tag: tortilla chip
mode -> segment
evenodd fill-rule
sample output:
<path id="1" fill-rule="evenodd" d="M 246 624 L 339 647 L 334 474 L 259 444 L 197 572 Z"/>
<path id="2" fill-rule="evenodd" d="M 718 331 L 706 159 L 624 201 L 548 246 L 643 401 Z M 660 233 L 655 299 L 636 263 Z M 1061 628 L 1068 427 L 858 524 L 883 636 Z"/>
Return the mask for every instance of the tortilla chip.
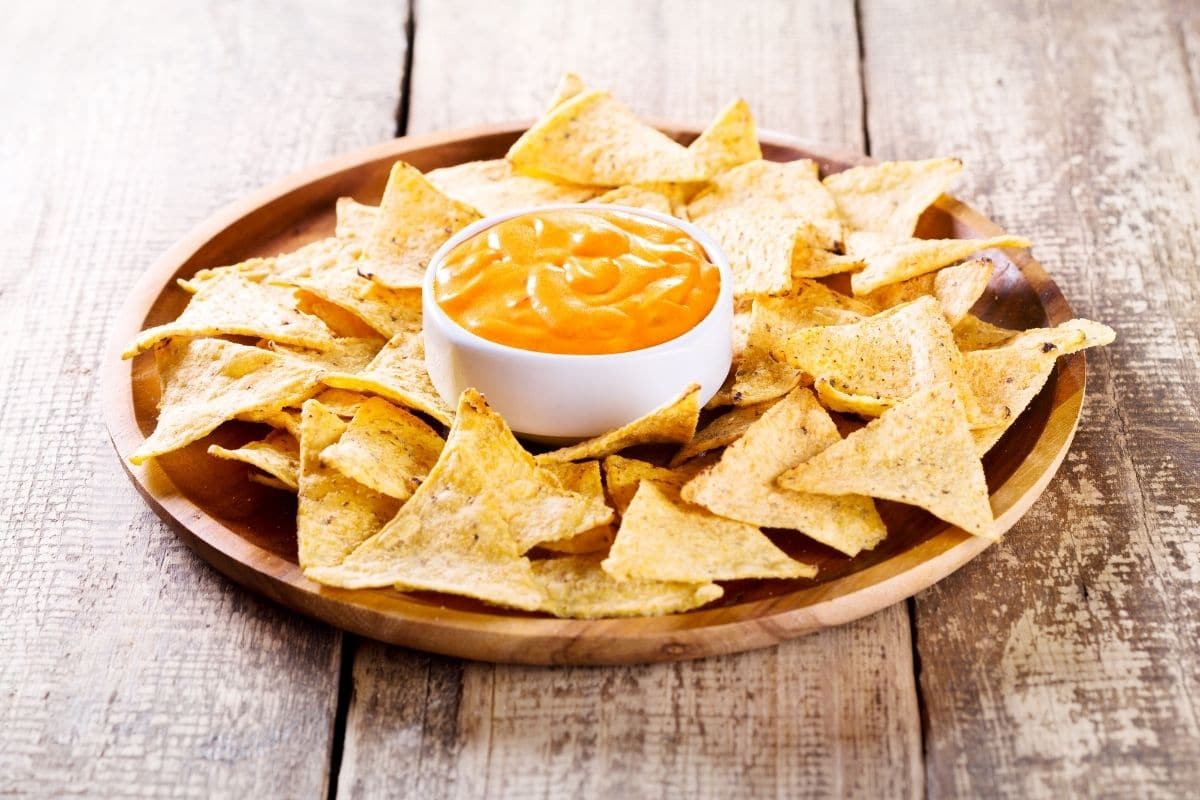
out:
<path id="1" fill-rule="evenodd" d="M 601 558 L 593 556 L 545 559 L 533 562 L 533 570 L 546 595 L 545 610 L 559 617 L 586 618 L 653 616 L 682 612 L 704 605 L 722 596 L 723 590 L 714 583 L 681 583 L 634 579 L 618 581 L 601 568 Z"/>
<path id="2" fill-rule="evenodd" d="M 655 443 L 686 443 L 693 437 L 698 423 L 700 407 L 699 400 L 700 388 L 699 384 L 691 384 L 676 398 L 642 417 L 619 428 L 598 437 L 537 456 L 540 463 L 574 461 L 603 457 L 635 445 Z"/>
<path id="3" fill-rule="evenodd" d="M 420 289 L 388 289 L 362 277 L 358 272 L 360 261 L 346 255 L 334 263 L 290 278 L 290 284 L 326 302 L 337 306 L 360 320 L 380 335 L 389 338 L 403 331 L 420 330 L 422 317 Z"/>
<path id="4" fill-rule="evenodd" d="M 178 318 L 171 322 L 142 331 L 123 354 L 123 358 L 131 358 L 170 337 L 213 337 L 230 335 L 258 337 L 317 350 L 329 349 L 333 342 L 333 333 L 319 318 L 297 311 L 294 293 L 287 289 L 248 279 L 238 271 L 223 271 L 198 284 L 190 301 Z"/>
<path id="5" fill-rule="evenodd" d="M 601 478 L 600 465 L 599 461 L 549 463 L 545 467 L 548 471 L 555 475 L 562 487 L 590 498 L 595 502 L 607 505 Z M 615 529 L 612 524 L 608 523 L 577 534 L 567 539 L 539 543 L 541 548 L 560 553 L 580 554 L 606 551 L 615 537 Z"/>
<path id="6" fill-rule="evenodd" d="M 131 463 L 140 464 L 149 458 L 173 451 L 205 436 L 225 421 L 261 410 L 267 412 L 298 403 L 313 393 L 322 373 L 321 367 L 290 355 L 216 339 L 192 339 L 188 340 L 169 340 L 156 351 L 158 371 L 163 388 L 155 431 L 130 457 Z"/>
<path id="7" fill-rule="evenodd" d="M 314 396 L 326 409 L 346 419 L 353 418 L 367 397 L 359 393 L 343 389 L 325 388 Z"/>
<path id="8" fill-rule="evenodd" d="M 822 405 L 833 411 L 850 414 L 854 414 L 864 417 L 878 417 L 895 403 L 891 400 L 885 400 L 874 396 L 857 394 L 843 390 L 826 378 L 817 378 L 814 382 L 813 387 Z"/>
<path id="9" fill-rule="evenodd" d="M 295 293 L 297 310 L 316 317 L 328 327 L 336 336 L 361 338 L 378 337 L 379 333 L 365 323 L 362 319 L 341 307 L 299 288 Z"/>
<path id="10" fill-rule="evenodd" d="M 453 411 L 433 386 L 425 366 L 423 345 L 420 333 L 416 331 L 403 331 L 396 334 L 361 372 L 339 371 L 324 376 L 324 383 L 331 387 L 378 395 L 400 405 L 422 412 L 447 425 L 453 421 Z"/>
<path id="11" fill-rule="evenodd" d="M 331 466 L 343 474 L 380 493 L 403 501 L 409 498 L 427 476 L 436 462 L 444 444 L 442 438 L 427 425 L 411 414 L 379 398 L 370 398 L 363 403 L 340 439 L 322 452 L 320 458 L 323 465 Z"/>
<path id="12" fill-rule="evenodd" d="M 546 113 L 587 89 L 586 84 L 578 74 L 568 71 L 561 76 L 549 103 L 546 107 Z"/>
<path id="13" fill-rule="evenodd" d="M 182 289 L 190 294 L 194 294 L 208 281 L 223 278 L 230 273 L 236 273 L 245 279 L 254 282 L 260 282 L 277 273 L 275 258 L 252 258 L 234 265 L 197 270 L 190 279 L 177 279 L 176 283 Z"/>
<path id="14" fill-rule="evenodd" d="M 240 448 L 229 449 L 212 444 L 207 451 L 209 455 L 226 460 L 237 461 L 247 464 L 273 477 L 277 485 L 293 492 L 297 492 L 300 455 L 297 439 L 285 431 L 278 430 L 270 432 L 263 440 L 249 442 Z"/>
<path id="15" fill-rule="evenodd" d="M 426 176 L 431 183 L 448 196 L 473 207 L 486 216 L 523 208 L 545 205 L 584 202 L 599 193 L 595 188 L 514 173 L 511 165 L 504 159 L 483 161 L 476 161 L 430 171 Z"/>
<path id="16" fill-rule="evenodd" d="M 994 265 L 988 259 L 976 259 L 885 286 L 862 297 L 863 301 L 881 311 L 913 300 L 921 296 L 930 295 L 937 299 L 948 322 L 953 326 L 963 319 L 985 290 L 994 272 Z"/>
<path id="17" fill-rule="evenodd" d="M 747 102 L 739 98 L 727 105 L 688 148 L 708 175 L 715 175 L 745 163 L 762 159 L 762 154 L 756 132 L 755 122 Z"/>
<path id="18" fill-rule="evenodd" d="M 815 243 L 815 237 L 801 235 L 796 241 L 792 255 L 791 274 L 794 281 L 804 278 L 815 278 L 859 270 L 866 266 L 861 259 L 854 256 L 837 254 L 821 247 Z"/>
<path id="19" fill-rule="evenodd" d="M 1019 332 L 991 324 L 971 314 L 967 314 L 953 327 L 953 334 L 957 345 L 961 351 L 965 352 L 997 346 L 1002 344 L 1013 338 Z"/>
<path id="20" fill-rule="evenodd" d="M 700 583 L 715 580 L 735 580 L 753 578 L 794 578 L 815 576 L 816 568 L 792 559 L 776 546 L 755 526 L 716 516 L 701 507 L 685 504 L 669 489 L 649 481 L 641 484 L 623 516 L 616 540 L 601 567 L 618 580 L 635 579 Z"/>
<path id="21" fill-rule="evenodd" d="M 267 424 L 279 430 L 285 431 L 299 441 L 301 416 L 299 408 L 281 408 L 268 411 L 257 410 L 251 411 L 243 416 L 234 418 L 247 421 Z"/>
<path id="22" fill-rule="evenodd" d="M 842 496 L 803 493 L 782 488 L 774 482 L 780 474 L 842 440 L 834 422 L 806 388 L 797 388 L 767 411 L 739 440 L 729 446 L 715 466 L 700 474 L 683 487 L 682 497 L 725 517 L 760 526 L 796 530 L 851 557 L 864 549 L 872 549 L 888 533 L 869 496 L 850 494 Z"/>
<path id="23" fill-rule="evenodd" d="M 645 209 L 669 215 L 674 214 L 674 209 L 669 198 L 665 195 L 642 186 L 628 185 L 611 190 L 596 198 L 594 202 L 599 203 L 612 204 Z"/>
<path id="24" fill-rule="evenodd" d="M 393 166 L 384 193 L 376 222 L 366 246 L 365 259 L 358 261 L 358 271 L 363 276 L 391 289 L 419 288 L 422 284 L 426 267 L 436 250 L 457 231 L 480 218 L 479 211 L 443 194 L 418 169 L 398 160 Z"/>
<path id="25" fill-rule="evenodd" d="M 670 466 L 676 466 L 696 456 L 714 449 L 727 446 L 738 440 L 752 424 L 763 415 L 774 401 L 736 408 L 714 419 L 696 433 L 691 440 L 681 448 L 671 460 Z"/>
<path id="26" fill-rule="evenodd" d="M 936 158 L 919 161 L 897 161 L 852 168 L 826 177 L 823 182 L 836 199 L 838 206 L 848 225 L 856 230 L 875 232 L 895 238 L 910 238 L 923 211 L 941 196 L 962 169 L 962 162 L 954 158 Z"/>
<path id="27" fill-rule="evenodd" d="M 971 392 L 963 358 L 954 343 L 951 331 L 933 297 L 924 296 L 907 304 L 852 324 L 795 329 L 785 334 L 771 354 L 817 379 L 825 379 L 830 387 L 846 395 L 859 395 L 876 400 L 884 406 L 894 405 L 916 392 L 942 382 L 952 382 L 959 390 L 971 420 L 984 420 Z"/>
<path id="28" fill-rule="evenodd" d="M 937 270 L 966 258 L 982 250 L 994 248 L 1026 248 L 1031 246 L 1031 241 L 1021 237 L 1005 235 L 982 239 L 946 239 L 932 240 L 912 239 L 893 242 L 872 234 L 855 233 L 849 236 L 847 241 L 848 253 L 862 258 L 867 267 L 851 276 L 851 287 L 856 296 L 866 295 L 882 287 Z"/>
<path id="29" fill-rule="evenodd" d="M 642 481 L 651 481 L 665 487 L 677 491 L 698 474 L 712 464 L 715 460 L 708 458 L 697 458 L 675 467 L 670 468 L 657 466 L 644 461 L 617 456 L 609 456 L 604 459 L 603 464 L 605 481 L 612 504 L 620 515 L 624 513 Z"/>
<path id="30" fill-rule="evenodd" d="M 940 383 L 911 396 L 842 441 L 833 444 L 805 462 L 782 474 L 777 483 L 790 490 L 828 494 L 863 494 L 918 506 L 946 521 L 976 535 L 993 538 L 993 520 L 986 481 L 957 388 L 948 383 Z"/>
<path id="31" fill-rule="evenodd" d="M 340 197 L 336 202 L 336 221 L 335 236 L 341 240 L 365 242 L 369 239 L 379 215 L 379 207 L 362 204 L 349 197 Z"/>
<path id="32" fill-rule="evenodd" d="M 270 342 L 260 342 L 260 346 L 279 352 L 320 368 L 324 372 L 333 372 L 356 371 L 366 367 L 380 351 L 384 341 L 377 338 L 362 338 L 340 337 L 333 340 L 333 346 L 323 351 L 302 350 Z"/>
<path id="33" fill-rule="evenodd" d="M 606 91 L 584 90 L 553 108 L 513 144 L 506 158 L 518 172 L 587 185 L 613 186 L 654 181 L 700 181 L 710 177 L 691 151 L 657 130 L 639 121 L 630 109 Z"/>
<path id="34" fill-rule="evenodd" d="M 297 522 L 299 564 L 303 570 L 340 564 L 357 546 L 380 530 L 399 511 L 400 503 L 361 484 L 322 462 L 319 454 L 339 440 L 348 424 L 314 400 L 308 400 L 302 408 L 300 435 Z"/>

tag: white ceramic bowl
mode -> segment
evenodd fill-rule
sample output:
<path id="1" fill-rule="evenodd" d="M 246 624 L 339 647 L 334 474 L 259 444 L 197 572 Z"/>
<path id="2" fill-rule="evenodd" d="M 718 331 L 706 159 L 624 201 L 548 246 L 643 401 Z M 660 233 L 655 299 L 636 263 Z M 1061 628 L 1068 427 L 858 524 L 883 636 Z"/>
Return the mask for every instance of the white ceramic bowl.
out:
<path id="1" fill-rule="evenodd" d="M 609 204 L 570 204 L 521 209 L 488 217 L 462 229 L 441 247 L 431 259 L 423 285 L 423 328 L 426 364 L 433 384 L 445 400 L 454 406 L 462 390 L 472 387 L 483 393 L 491 406 L 503 416 L 514 431 L 532 437 L 557 441 L 593 437 L 627 423 L 676 397 L 689 384 L 700 383 L 702 404 L 713 396 L 726 378 L 732 359 L 732 281 L 726 256 L 708 235 L 690 223 L 657 212 Z M 439 264 L 454 247 L 503 221 L 523 214 L 560 209 L 573 210 L 621 211 L 675 226 L 697 241 L 720 273 L 719 297 L 708 315 L 689 331 L 667 342 L 630 352 L 592 355 L 557 354 L 529 351 L 489 341 L 463 328 L 446 314 L 434 299 L 434 277 Z"/>

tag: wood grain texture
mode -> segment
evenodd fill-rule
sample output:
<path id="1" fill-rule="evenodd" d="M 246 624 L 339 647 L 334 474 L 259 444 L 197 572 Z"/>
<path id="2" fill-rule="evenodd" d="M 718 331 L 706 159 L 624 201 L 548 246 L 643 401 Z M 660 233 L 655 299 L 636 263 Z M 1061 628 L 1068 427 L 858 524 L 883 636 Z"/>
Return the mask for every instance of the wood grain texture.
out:
<path id="1" fill-rule="evenodd" d="M 1200 118 L 1197 114 L 1198 12 L 1187 3 L 993 3 L 985 9 L 951 2 L 863 1 L 869 129 L 876 156 L 958 154 L 966 161 L 965 199 L 1038 244 L 1034 252 L 1054 275 L 1080 315 L 1108 321 L 1119 333 L 1116 345 L 1089 357 L 1091 371 L 1085 418 L 1059 479 L 1003 543 L 916 600 L 920 678 L 926 716 L 927 779 L 931 796 L 1188 796 L 1200 785 L 1200 548 L 1200 363 L 1200 273 L 1196 266 L 1200 243 Z"/>
<path id="2" fill-rule="evenodd" d="M 7 4 L 0 38 L 0 375 L 0 654 L 0 794 L 39 796 L 324 796 L 337 687 L 340 636 L 245 593 L 205 566 L 151 512 L 126 481 L 102 427 L 94 375 L 110 322 L 137 276 L 171 243 L 214 208 L 307 163 L 391 133 L 404 42 L 401 4 L 197 2 L 165 4 L 122 2 Z"/>
<path id="3" fill-rule="evenodd" d="M 907 613 L 901 605 L 851 625 L 759 652 L 674 665 L 560 670 L 450 662 L 365 642 L 357 651 L 339 793 L 350 796 L 545 797 L 559 796 L 723 797 L 747 788 L 746 796 L 920 796 L 922 789 L 921 752 Z M 516 3 L 434 2 L 417 4 L 409 133 L 538 115 L 562 69 L 575 69 L 595 85 L 610 87 L 642 112 L 702 124 L 734 94 L 745 96 L 766 126 L 858 149 L 862 147 L 853 7 L 850 2 L 757 2 L 752 13 L 732 12 L 728 3 L 611 3 L 527 1 Z M 398 705 L 414 714 L 387 713 Z"/>

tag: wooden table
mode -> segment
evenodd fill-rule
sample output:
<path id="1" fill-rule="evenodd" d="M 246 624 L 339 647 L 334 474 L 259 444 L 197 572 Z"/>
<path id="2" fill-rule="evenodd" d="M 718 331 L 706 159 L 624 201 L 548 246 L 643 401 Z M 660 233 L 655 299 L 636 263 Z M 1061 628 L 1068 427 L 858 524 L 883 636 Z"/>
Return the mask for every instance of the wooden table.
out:
<path id="1" fill-rule="evenodd" d="M 43 0 L 5 5 L 0 37 L 0 794 L 59 796 L 405 797 L 1194 796 L 1200 783 L 1200 273 L 1200 10 L 1194 3 L 936 2 L 816 0 L 809 2 L 416 2 L 148 2 Z M 1080 314 L 1113 324 L 1118 344 L 1089 356 L 1089 397 L 1076 444 L 1048 492 L 1003 542 L 933 589 L 868 619 L 769 650 L 699 662 L 613 669 L 541 669 L 460 662 L 363 641 L 293 615 L 229 583 L 191 554 L 135 494 L 107 442 L 97 406 L 96 370 L 107 330 L 130 286 L 156 255 L 217 207 L 312 162 L 399 134 L 535 116 L 566 67 L 655 116 L 702 124 L 732 95 L 746 96 L 763 126 L 892 158 L 960 154 L 968 169 L 956 192 L 1013 231 L 1028 235 Z"/>

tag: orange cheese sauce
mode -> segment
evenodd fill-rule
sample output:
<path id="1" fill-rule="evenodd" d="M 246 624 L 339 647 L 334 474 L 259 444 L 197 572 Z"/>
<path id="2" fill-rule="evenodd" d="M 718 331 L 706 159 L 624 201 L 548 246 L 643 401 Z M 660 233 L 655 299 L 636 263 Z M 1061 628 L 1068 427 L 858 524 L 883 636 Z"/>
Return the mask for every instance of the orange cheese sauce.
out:
<path id="1" fill-rule="evenodd" d="M 697 325 L 715 305 L 720 289 L 720 270 L 708 260 L 700 243 L 673 226 L 623 212 L 584 210 L 533 212 L 497 224 L 453 249 L 439 266 L 434 279 L 434 299 L 459 325 L 489 341 L 533 351 L 566 354 L 612 354 L 642 349 L 674 339 Z"/>

